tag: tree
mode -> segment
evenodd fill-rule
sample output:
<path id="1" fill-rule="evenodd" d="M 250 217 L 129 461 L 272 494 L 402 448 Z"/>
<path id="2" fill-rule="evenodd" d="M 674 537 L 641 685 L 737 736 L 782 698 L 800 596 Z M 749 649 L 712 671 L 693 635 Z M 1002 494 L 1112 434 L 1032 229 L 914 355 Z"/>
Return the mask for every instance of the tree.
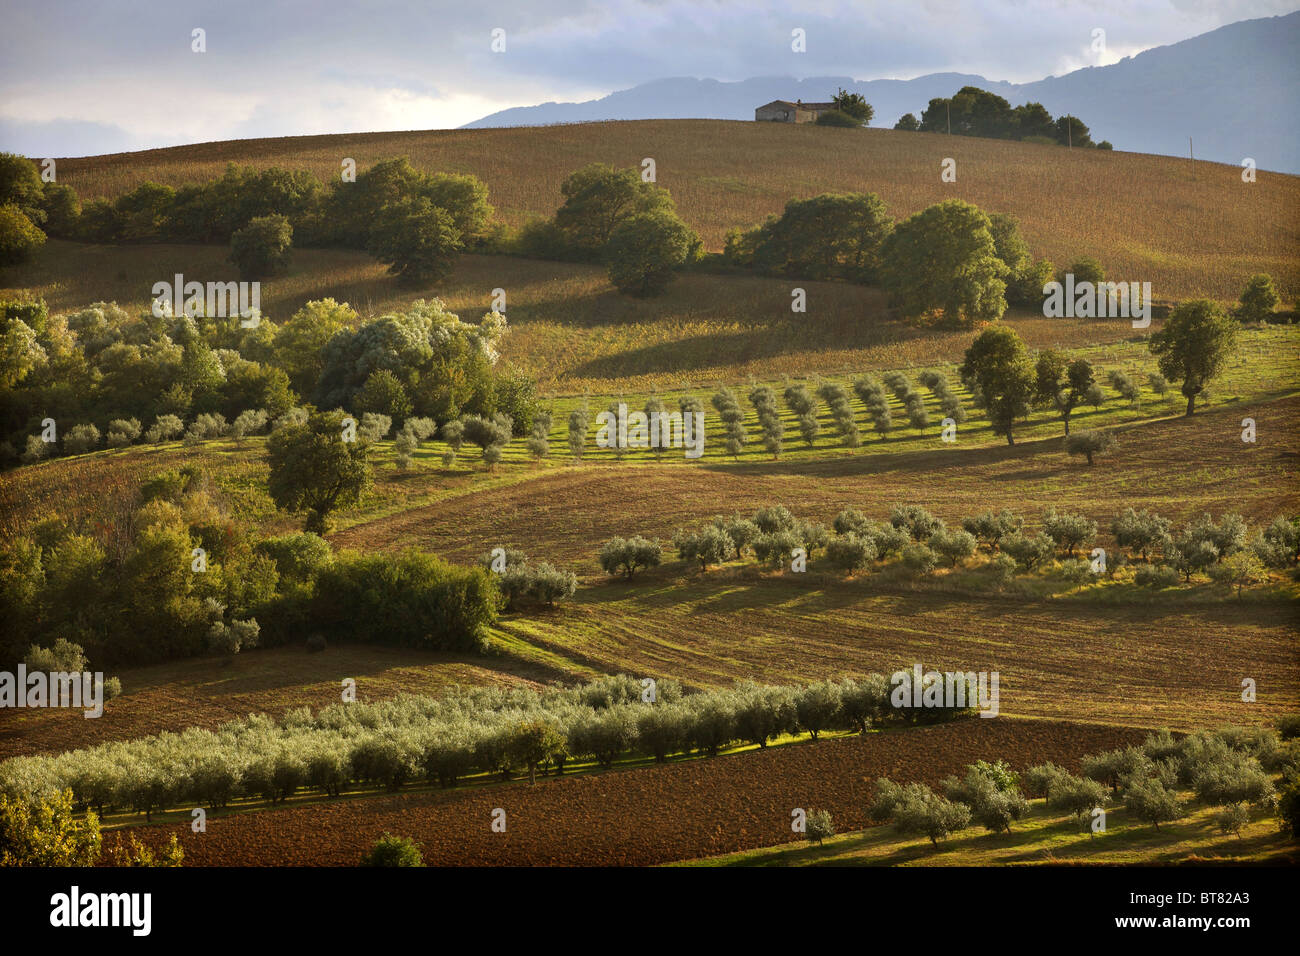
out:
<path id="1" fill-rule="evenodd" d="M 26 261 L 46 240 L 46 234 L 37 226 L 16 205 L 0 205 L 0 266 L 12 265 Z"/>
<path id="2" fill-rule="evenodd" d="M 1269 576 L 1263 564 L 1253 551 L 1241 550 L 1226 557 L 1210 568 L 1211 580 L 1235 588 L 1239 599 L 1243 587 L 1267 581 Z"/>
<path id="3" fill-rule="evenodd" d="M 49 797 L 33 801 L 0 793 L 0 866 L 9 867 L 32 866 L 46 867 L 95 866 L 99 861 L 101 842 L 99 819 L 95 813 L 89 811 L 82 822 L 73 813 L 73 793 L 69 788 Z"/>
<path id="4" fill-rule="evenodd" d="M 913 113 L 905 113 L 897 122 L 893 129 L 903 131 L 917 131 L 919 128 L 919 122 Z"/>
<path id="5" fill-rule="evenodd" d="M 879 270 L 881 244 L 895 226 L 884 201 L 875 193 L 825 194 L 805 199 L 789 199 L 780 217 L 771 218 L 753 233 L 753 265 L 764 273 L 818 279 L 840 277 L 855 281 L 874 281 Z"/>
<path id="6" fill-rule="evenodd" d="M 1151 824 L 1158 830 L 1160 823 L 1177 819 L 1183 815 L 1183 809 L 1175 793 L 1164 786 L 1160 780 L 1154 778 L 1133 780 L 1125 790 L 1125 804 L 1133 815 L 1138 819 Z"/>
<path id="7" fill-rule="evenodd" d="M 555 217 L 556 225 L 574 247 L 590 258 L 596 258 L 621 223 L 636 216 L 660 210 L 673 213 L 673 205 L 668 193 L 653 183 L 642 181 L 635 169 L 617 169 L 605 164 L 591 164 L 572 173 L 561 186 L 561 192 L 565 199 Z"/>
<path id="8" fill-rule="evenodd" d="M 1238 320 L 1242 322 L 1263 322 L 1267 320 L 1276 306 L 1281 301 L 1271 277 L 1266 274 L 1256 274 L 1250 278 L 1240 297 L 1240 303 L 1236 313 Z"/>
<path id="9" fill-rule="evenodd" d="M 1066 440 L 1066 447 L 1067 453 L 1073 456 L 1085 456 L 1089 466 L 1094 465 L 1094 455 L 1106 454 L 1110 451 L 1114 443 L 1113 435 L 1109 431 L 1085 430 L 1074 435 L 1068 436 Z"/>
<path id="10" fill-rule="evenodd" d="M 36 166 L 30 159 L 14 153 L 0 152 L 0 206 L 11 205 L 38 227 L 46 222 L 43 207 L 43 185 Z"/>
<path id="11" fill-rule="evenodd" d="M 639 298 L 651 297 L 664 293 L 672 280 L 674 270 L 685 262 L 699 240 L 695 233 L 669 209 L 658 209 L 623 220 L 615 227 L 604 250 L 605 261 L 611 281 L 620 292 Z"/>
<path id="12" fill-rule="evenodd" d="M 537 766 L 563 753 L 566 741 L 561 731 L 552 724 L 544 720 L 532 720 L 519 723 L 514 729 L 508 745 L 509 754 L 517 763 L 527 767 L 531 784 L 535 785 Z"/>
<path id="13" fill-rule="evenodd" d="M 982 331 L 967 350 L 960 371 L 961 379 L 969 386 L 978 387 L 995 434 L 1004 434 L 1009 445 L 1014 445 L 1013 428 L 1015 419 L 1025 414 L 1035 386 L 1035 373 L 1024 344 L 1014 330 L 1007 326 L 995 325 Z"/>
<path id="14" fill-rule="evenodd" d="M 363 441 L 343 441 L 343 413 L 316 413 L 310 415 L 306 423 L 284 427 L 273 432 L 268 442 L 270 469 L 268 489 L 277 506 L 294 513 L 307 512 L 305 531 L 322 533 L 328 529 L 331 512 L 355 504 L 372 483 L 372 470 L 367 458 L 368 444 Z"/>
<path id="15" fill-rule="evenodd" d="M 450 213 L 423 197 L 408 197 L 381 208 L 371 229 L 368 247 L 370 252 L 389 266 L 389 272 L 405 283 L 416 285 L 431 285 L 448 277 L 453 270 L 456 258 L 463 248 L 463 238 Z"/>
<path id="16" fill-rule="evenodd" d="M 869 125 L 874 115 L 874 109 L 861 94 L 849 92 L 841 88 L 833 98 L 836 110 L 849 116 L 857 121 L 858 125 L 865 126 Z"/>
<path id="17" fill-rule="evenodd" d="M 967 323 L 996 320 L 1006 311 L 1006 267 L 998 257 L 989 219 L 978 207 L 961 200 L 946 200 L 917 213 L 897 225 L 881 246 L 882 283 L 906 317 L 917 317 L 937 309 L 942 311 L 949 321 Z"/>
<path id="18" fill-rule="evenodd" d="M 411 414 L 412 406 L 404 386 L 394 373 L 387 369 L 380 369 L 372 372 L 356 395 L 353 404 L 358 412 L 370 412 L 387 416 L 400 422 Z"/>
<path id="19" fill-rule="evenodd" d="M 1081 514 L 1064 512 L 1057 512 L 1054 507 L 1048 509 L 1043 518 L 1043 532 L 1061 549 L 1070 557 L 1074 556 L 1075 550 L 1080 547 L 1086 547 L 1095 537 L 1097 530 L 1097 523 Z"/>
<path id="20" fill-rule="evenodd" d="M 955 567 L 959 561 L 971 556 L 976 551 L 976 538 L 966 530 L 949 529 L 943 528 L 932 534 L 928 541 L 928 547 L 938 555 L 942 556 L 950 561 L 950 566 Z"/>
<path id="21" fill-rule="evenodd" d="M 1160 373 L 1168 379 L 1182 382 L 1180 391 L 1187 399 L 1186 416 L 1194 414 L 1195 399 L 1225 367 L 1237 344 L 1237 325 L 1219 305 L 1207 300 L 1185 301 L 1176 306 L 1162 328 L 1149 341 L 1149 349 L 1157 357 Z"/>
<path id="22" fill-rule="evenodd" d="M 621 573 L 630 580 L 639 569 L 659 566 L 662 553 L 661 546 L 638 535 L 628 539 L 617 537 L 612 538 L 603 545 L 599 555 L 599 561 L 601 568 L 611 575 Z"/>
<path id="23" fill-rule="evenodd" d="M 242 279 L 255 280 L 284 273 L 289 267 L 293 233 L 289 220 L 284 215 L 272 215 L 253 219 L 232 235 L 230 259 L 238 268 Z"/>

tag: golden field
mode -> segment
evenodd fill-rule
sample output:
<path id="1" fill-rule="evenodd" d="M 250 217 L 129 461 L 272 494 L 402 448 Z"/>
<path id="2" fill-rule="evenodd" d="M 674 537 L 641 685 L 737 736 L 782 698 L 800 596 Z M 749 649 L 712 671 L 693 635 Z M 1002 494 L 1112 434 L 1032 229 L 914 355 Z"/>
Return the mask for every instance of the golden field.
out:
<path id="1" fill-rule="evenodd" d="M 700 232 L 708 249 L 720 250 L 727 229 L 752 225 L 782 208 L 788 199 L 826 192 L 874 191 L 899 219 L 944 198 L 963 198 L 985 209 L 1017 215 L 1033 252 L 1062 266 L 1085 254 L 1095 256 L 1115 279 L 1151 281 L 1157 302 L 1199 296 L 1234 301 L 1249 274 L 1272 273 L 1289 305 L 1300 292 L 1300 177 L 1260 171 L 1256 183 L 1243 184 L 1239 167 L 1176 158 L 875 129 L 862 130 L 714 120 L 652 120 L 526 128 L 350 134 L 230 141 L 58 161 L 58 175 L 85 199 L 117 195 L 147 180 L 175 185 L 218 177 L 227 163 L 309 169 L 324 181 L 338 176 L 343 158 L 353 158 L 362 169 L 380 160 L 403 155 L 427 170 L 474 174 L 486 182 L 500 219 L 512 226 L 553 213 L 560 201 L 559 186 L 569 172 L 593 161 L 637 167 L 646 156 L 655 159 L 658 183 L 672 192 L 682 216 Z M 949 156 L 957 163 L 957 183 L 940 182 L 940 162 Z"/>

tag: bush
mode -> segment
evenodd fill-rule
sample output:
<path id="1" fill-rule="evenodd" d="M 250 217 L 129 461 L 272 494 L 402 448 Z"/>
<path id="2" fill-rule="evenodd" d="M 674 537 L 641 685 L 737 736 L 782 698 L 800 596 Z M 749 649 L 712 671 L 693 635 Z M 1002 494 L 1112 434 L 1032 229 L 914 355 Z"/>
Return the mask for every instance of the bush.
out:
<path id="1" fill-rule="evenodd" d="M 137 440 L 141 434 L 141 423 L 136 419 L 130 418 L 128 419 L 114 419 L 109 423 L 106 443 L 108 447 L 120 447 L 128 445 Z"/>
<path id="2" fill-rule="evenodd" d="M 820 845 L 826 840 L 834 836 L 836 832 L 829 811 L 822 809 L 808 811 L 806 816 L 805 825 L 805 838 Z"/>
<path id="3" fill-rule="evenodd" d="M 1246 806 L 1239 804 L 1234 804 L 1215 814 L 1213 818 L 1216 827 L 1225 835 L 1232 834 L 1240 838 L 1241 830 L 1248 826 L 1250 821 L 1250 813 Z"/>
<path id="4" fill-rule="evenodd" d="M 306 644 L 306 648 L 309 653 L 319 653 L 325 651 L 327 647 L 327 643 L 324 636 L 319 634 L 313 634 L 307 638 Z"/>
<path id="5" fill-rule="evenodd" d="M 100 439 L 100 431 L 92 424 L 80 424 L 72 428 L 65 436 L 63 442 L 65 452 L 69 454 L 81 454 L 97 449 Z"/>
<path id="6" fill-rule="evenodd" d="M 496 622 L 500 591 L 491 575 L 479 568 L 461 568 L 414 550 L 398 554 L 363 555 L 344 552 L 318 574 L 310 615 L 321 632 L 366 643 L 390 644 L 439 650 L 481 650 L 485 644 L 484 628 Z"/>
<path id="7" fill-rule="evenodd" d="M 385 833 L 362 858 L 361 865 L 369 867 L 421 867 L 425 866 L 418 844 L 408 838 L 398 837 Z"/>
<path id="8" fill-rule="evenodd" d="M 911 505 L 907 506 L 895 506 L 891 511 L 890 522 L 893 527 L 906 531 L 915 542 L 925 541 L 945 526 L 942 520 L 935 517 L 923 507 Z"/>
<path id="9" fill-rule="evenodd" d="M 976 549 L 976 538 L 966 530 L 940 529 L 930 536 L 928 546 L 935 554 L 947 559 L 952 567 L 956 566 L 958 562 L 973 555 Z"/>
<path id="10" fill-rule="evenodd" d="M 937 556 L 928 546 L 917 543 L 911 543 L 902 549 L 901 558 L 901 563 L 907 570 L 916 575 L 927 575 L 933 570 L 937 563 Z"/>
<path id="11" fill-rule="evenodd" d="M 266 411 L 261 409 L 249 409 L 240 413 L 235 419 L 231 426 L 231 434 L 237 439 L 242 439 L 250 435 L 261 432 L 266 428 L 268 421 L 268 415 Z"/>
<path id="12" fill-rule="evenodd" d="M 1283 833 L 1288 833 L 1293 840 L 1300 840 L 1300 776 L 1293 772 L 1284 777 L 1283 784 L 1278 797 L 1276 812 L 1279 823 Z"/>
<path id="13" fill-rule="evenodd" d="M 869 566 L 876 557 L 876 548 L 870 537 L 860 537 L 852 532 L 831 538 L 826 545 L 826 558 L 836 567 L 849 572 L 860 570 Z"/>
<path id="14" fill-rule="evenodd" d="M 145 440 L 152 444 L 156 444 L 173 440 L 183 434 L 185 427 L 183 422 L 178 416 L 171 414 L 165 414 L 159 416 L 145 434 Z"/>
<path id="15" fill-rule="evenodd" d="M 1135 583 L 1140 586 L 1156 589 L 1162 589 L 1176 586 L 1179 582 L 1179 574 L 1173 567 L 1165 565 L 1139 567 L 1135 575 Z"/>
<path id="16" fill-rule="evenodd" d="M 101 846 L 101 837 L 98 816 L 89 812 L 83 821 L 73 812 L 73 793 L 69 788 L 35 801 L 0 793 L 0 867 L 57 867 L 98 865 Z"/>
<path id="17" fill-rule="evenodd" d="M 1250 278 L 1240 297 L 1240 303 L 1236 313 L 1238 320 L 1244 323 L 1251 322 L 1263 322 L 1267 320 L 1281 300 L 1270 276 L 1266 274 L 1256 274 Z"/>
<path id="18" fill-rule="evenodd" d="M 276 214 L 252 219 L 246 226 L 234 232 L 231 238 L 230 261 L 236 265 L 243 280 L 256 280 L 282 274 L 287 271 L 290 262 L 293 230 L 286 216 Z"/>

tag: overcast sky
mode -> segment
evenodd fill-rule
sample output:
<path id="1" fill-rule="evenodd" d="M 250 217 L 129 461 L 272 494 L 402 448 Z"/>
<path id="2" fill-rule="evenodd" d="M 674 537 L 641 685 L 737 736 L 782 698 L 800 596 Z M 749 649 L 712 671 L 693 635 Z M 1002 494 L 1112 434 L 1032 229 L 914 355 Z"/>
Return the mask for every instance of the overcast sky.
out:
<path id="1" fill-rule="evenodd" d="M 81 155 L 233 138 L 358 131 L 455 127 L 500 109 L 549 101 L 587 100 L 652 79 L 681 75 L 736 80 L 757 76 L 904 78 L 955 70 L 1018 83 L 1115 61 L 1154 46 L 1173 43 L 1239 20 L 1289 13 L 1300 7 L 1300 0 L 994 0 L 961 3 L 938 0 L 822 0 L 800 3 L 775 0 L 379 0 L 211 0 L 141 0 L 6 4 L 0 24 L 0 148 L 36 156 Z M 791 30 L 806 31 L 806 53 L 791 51 Z M 206 53 L 191 52 L 194 28 L 206 33 Z M 1093 53 L 1093 30 L 1105 30 L 1106 54 Z M 491 52 L 492 31 L 505 30 L 505 52 Z"/>

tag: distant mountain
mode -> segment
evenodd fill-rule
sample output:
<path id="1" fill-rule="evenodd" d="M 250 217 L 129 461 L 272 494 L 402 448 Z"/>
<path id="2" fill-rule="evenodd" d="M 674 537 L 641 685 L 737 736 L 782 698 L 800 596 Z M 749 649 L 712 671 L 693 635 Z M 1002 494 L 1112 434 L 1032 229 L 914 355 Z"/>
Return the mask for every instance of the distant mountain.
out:
<path id="1" fill-rule="evenodd" d="M 657 80 L 582 103 L 551 103 L 503 110 L 466 125 L 470 128 L 534 125 L 624 119 L 700 118 L 752 120 L 756 107 L 775 99 L 825 101 L 840 87 L 862 94 L 876 109 L 873 125 L 890 127 L 907 111 L 919 116 L 931 98 L 949 96 L 963 86 L 974 85 L 1002 96 L 1015 105 L 1038 100 L 1054 115 L 1074 114 L 1089 125 L 1094 141 L 1109 140 L 1119 150 L 1187 156 L 1189 136 L 1197 158 L 1236 164 L 1250 156 L 1260 168 L 1300 174 L 1300 133 L 1296 127 L 1297 101 L 1300 97 L 1300 12 L 1283 16 L 1244 21 L 1171 45 L 1152 49 L 1109 66 L 1088 68 L 1022 85 L 990 80 L 977 75 L 950 73 L 931 74 L 910 80 L 855 80 L 849 77 L 762 77 L 733 82 L 683 77 Z"/>

